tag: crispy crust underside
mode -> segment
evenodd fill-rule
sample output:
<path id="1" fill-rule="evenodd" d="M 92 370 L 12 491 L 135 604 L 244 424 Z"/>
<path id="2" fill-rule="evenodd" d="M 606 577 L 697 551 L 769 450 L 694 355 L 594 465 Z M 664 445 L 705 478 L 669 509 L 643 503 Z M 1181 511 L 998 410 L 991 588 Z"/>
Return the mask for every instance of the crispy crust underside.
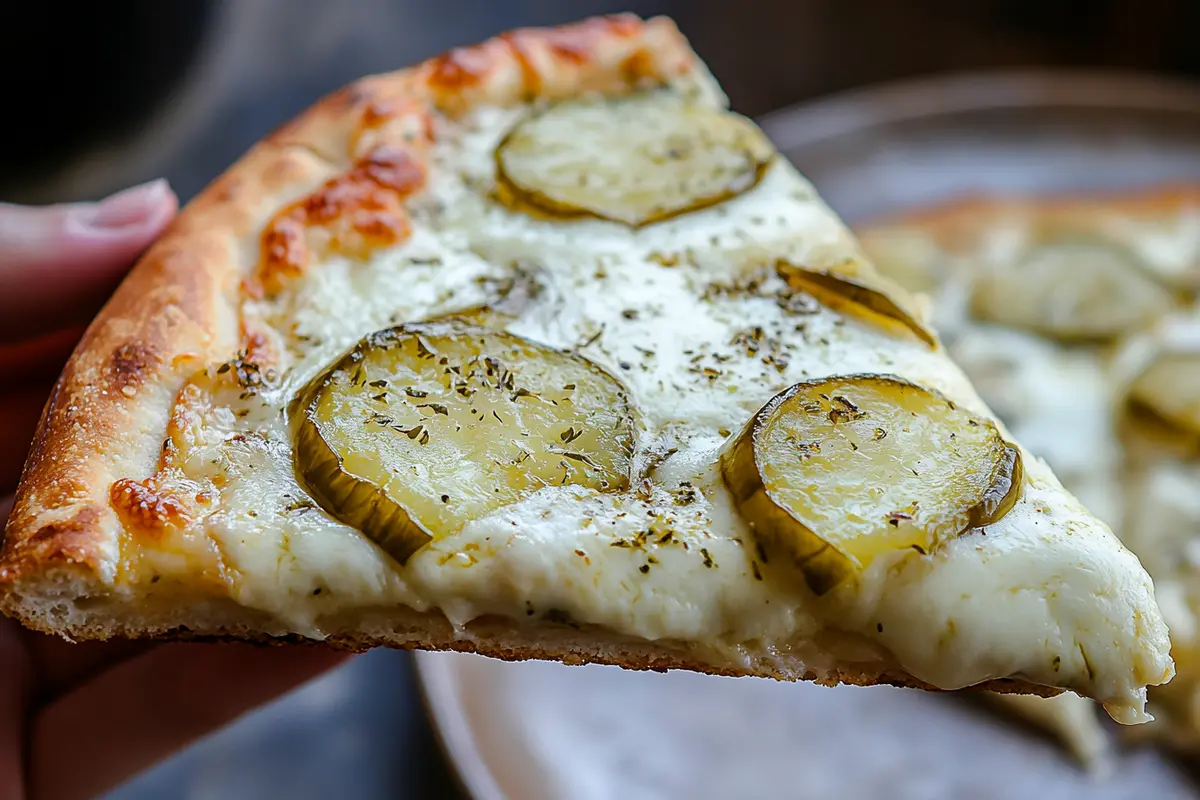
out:
<path id="1" fill-rule="evenodd" d="M 587 90 L 618 91 L 640 80 L 684 80 L 705 70 L 671 21 L 620 16 L 549 31 L 519 31 L 397 73 L 365 78 L 326 98 L 264 140 L 193 200 L 138 264 L 84 335 L 49 399 L 29 456 L 0 554 L 0 610 L 36 630 L 80 640 L 120 637 L 165 640 L 204 638 L 274 643 L 319 641 L 293 635 L 268 615 L 225 600 L 178 595 L 153 602 L 117 591 L 123 540 L 135 534 L 116 512 L 109 499 L 114 480 L 152 475 L 179 390 L 199 368 L 226 360 L 241 344 L 241 295 L 260 258 L 260 234 L 275 213 L 351 167 L 364 148 L 399 140 L 414 102 L 450 116 L 476 103 L 519 103 L 529 95 L 564 98 Z M 327 630 L 342 631 L 320 642 L 353 651 L 377 647 L 468 651 L 506 660 L 547 659 L 572 664 L 601 663 L 648 670 L 682 669 L 724 675 L 749 675 L 832 684 L 888 684 L 935 690 L 900 670 L 884 666 L 847 664 L 819 674 L 794 657 L 765 657 L 751 666 L 714 663 L 685 643 L 645 641 L 595 627 L 482 618 L 457 631 L 440 612 L 424 613 L 400 607 L 322 621 Z M 1004 678 L 974 688 L 1053 696 L 1055 689 Z"/>
<path id="2" fill-rule="evenodd" d="M 731 677 L 763 677 L 787 682 L 800 680 L 826 685 L 889 685 L 937 692 L 944 690 L 920 681 L 900 669 L 876 664 L 841 664 L 827 671 L 816 671 L 796 657 L 761 655 L 748 665 L 715 663 L 685 642 L 647 640 L 621 635 L 598 626 L 545 622 L 518 622 L 495 616 L 479 617 L 457 631 L 441 612 L 423 612 L 401 607 L 349 613 L 322 621 L 323 628 L 340 631 L 322 640 L 289 633 L 267 633 L 282 626 L 268 615 L 226 600 L 206 599 L 169 604 L 166 610 L 148 611 L 120 600 L 99 604 L 43 604 L 42 612 L 25 620 L 27 625 L 43 632 L 81 639 L 126 638 L 163 641 L 241 641 L 265 645 L 316 645 L 359 653 L 377 647 L 412 650 L 467 652 L 507 661 L 550 660 L 569 665 L 603 664 L 648 671 L 684 670 Z M 1016 679 L 998 679 L 972 686 L 969 690 L 1056 696 L 1061 690 Z"/>

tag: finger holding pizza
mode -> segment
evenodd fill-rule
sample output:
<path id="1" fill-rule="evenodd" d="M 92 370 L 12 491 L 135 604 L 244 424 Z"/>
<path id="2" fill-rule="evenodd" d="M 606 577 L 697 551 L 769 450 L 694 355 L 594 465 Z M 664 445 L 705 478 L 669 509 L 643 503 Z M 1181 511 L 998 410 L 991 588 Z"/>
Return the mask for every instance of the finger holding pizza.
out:
<path id="1" fill-rule="evenodd" d="M 155 646 L 136 642 L 69 642 L 23 629 L 12 620 L 0 618 L 0 797 L 89 797 L 112 787 L 192 741 L 344 660 L 344 654 L 311 648 L 280 648 L 182 643 Z M 163 180 L 120 191 L 101 202 L 32 207 L 0 204 L 0 422 L 0 524 L 7 517 L 25 453 L 54 380 L 90 318 L 140 254 L 173 221 L 178 200 Z M 69 767 L 60 762 L 64 752 L 72 753 Z"/>

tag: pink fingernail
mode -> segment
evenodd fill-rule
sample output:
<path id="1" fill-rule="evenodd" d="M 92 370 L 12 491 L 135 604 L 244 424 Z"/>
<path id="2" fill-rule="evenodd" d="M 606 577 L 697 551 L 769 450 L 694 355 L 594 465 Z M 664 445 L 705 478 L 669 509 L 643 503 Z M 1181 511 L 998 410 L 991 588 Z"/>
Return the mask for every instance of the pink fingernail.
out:
<path id="1" fill-rule="evenodd" d="M 138 226 L 157 214 L 170 189 L 165 179 L 157 179 L 146 183 L 123 190 L 106 198 L 98 203 L 82 206 L 72 212 L 80 223 L 89 228 L 103 230 L 118 230 Z"/>

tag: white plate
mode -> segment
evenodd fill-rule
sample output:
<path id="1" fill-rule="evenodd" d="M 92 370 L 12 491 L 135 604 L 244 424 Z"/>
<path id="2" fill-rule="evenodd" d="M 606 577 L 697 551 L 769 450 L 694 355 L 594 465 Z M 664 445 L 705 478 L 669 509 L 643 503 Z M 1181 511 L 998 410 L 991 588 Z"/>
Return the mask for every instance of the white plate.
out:
<path id="1" fill-rule="evenodd" d="M 552 662 L 506 663 L 458 653 L 422 653 L 418 660 L 428 703 L 446 749 L 469 795 L 479 800 L 648 800 L 662 798 L 713 800 L 869 798 L 916 800 L 927 798 L 1068 798 L 1181 800 L 1198 796 L 1186 776 L 1150 748 L 1124 755 L 1114 774 L 1099 781 L 1081 770 L 1054 743 L 1023 726 L 1011 724 L 966 699 L 884 687 L 824 687 L 747 678 L 735 679 L 688 673 L 638 673 L 605 666 L 568 667 Z"/>

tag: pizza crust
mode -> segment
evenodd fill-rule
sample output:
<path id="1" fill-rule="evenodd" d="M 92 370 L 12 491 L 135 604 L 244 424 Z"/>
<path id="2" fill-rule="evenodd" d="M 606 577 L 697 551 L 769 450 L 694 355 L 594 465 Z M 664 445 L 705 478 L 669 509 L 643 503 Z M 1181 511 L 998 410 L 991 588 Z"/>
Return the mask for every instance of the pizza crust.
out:
<path id="1" fill-rule="evenodd" d="M 917 210 L 901 211 L 860 221 L 855 227 L 860 236 L 869 237 L 895 229 L 918 231 L 934 238 L 941 246 L 954 253 L 969 254 L 978 246 L 982 237 L 999 226 L 1006 224 L 1028 225 L 1052 229 L 1073 227 L 1085 230 L 1101 230 L 1124 221 L 1152 221 L 1168 217 L 1187 209 L 1200 208 L 1200 185 L 1183 182 L 1177 184 L 1155 185 L 1138 189 L 1097 191 L 1087 194 L 1074 193 L 1019 197 L 995 195 L 962 196 Z"/>
<path id="2" fill-rule="evenodd" d="M 239 282 L 255 263 L 258 231 L 275 208 L 312 187 L 315 171 L 305 153 L 267 141 L 258 146 L 194 200 L 142 258 L 86 332 L 52 391 L 30 452 L 8 524 L 0 564 L 0 583 L 22 592 L 41 592 L 27 582 L 75 580 L 103 588 L 112 580 L 122 525 L 108 501 L 110 485 L 121 477 L 150 475 L 158 464 L 160 432 L 166 429 L 179 390 L 198 367 L 238 348 Z"/>

